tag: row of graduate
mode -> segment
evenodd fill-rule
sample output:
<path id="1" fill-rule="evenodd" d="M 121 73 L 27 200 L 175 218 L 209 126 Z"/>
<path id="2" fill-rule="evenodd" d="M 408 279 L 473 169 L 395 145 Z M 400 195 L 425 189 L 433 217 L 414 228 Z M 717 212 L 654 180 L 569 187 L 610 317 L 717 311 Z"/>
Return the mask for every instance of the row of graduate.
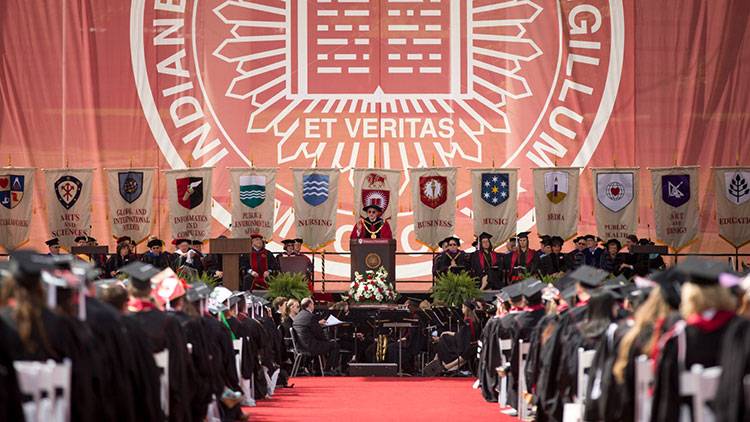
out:
<path id="1" fill-rule="evenodd" d="M 651 421 L 677 421 L 691 410 L 691 400 L 680 395 L 680 374 L 698 363 L 705 368 L 720 366 L 723 370 L 716 399 L 710 404 L 718 420 L 740 422 L 750 419 L 750 404 L 743 392 L 743 378 L 750 373 L 750 274 L 739 275 L 723 264 L 690 258 L 677 266 L 651 274 L 638 285 L 613 279 L 604 270 L 584 266 L 566 275 L 552 286 L 544 286 L 537 280 L 528 280 L 505 287 L 498 296 L 496 315 L 485 324 L 481 337 L 481 350 L 478 373 L 482 395 L 487 401 L 498 402 L 501 377 L 508 377 L 508 403 L 512 406 L 503 413 L 518 414 L 518 394 L 534 408 L 536 421 L 562 421 L 564 404 L 575 402 L 577 391 L 578 349 L 596 350 L 594 360 L 589 372 L 584 420 L 634 421 L 635 379 L 635 361 L 642 354 L 654 360 L 655 382 L 652 392 Z M 531 344 L 524 372 L 527 389 L 519 391 L 518 340 Z M 512 340 L 510 352 L 500 351 L 498 340 Z"/>
<path id="2" fill-rule="evenodd" d="M 171 253 L 165 249 L 165 243 L 157 238 L 150 238 L 146 245 L 148 249 L 144 254 L 135 253 L 135 244 L 129 236 L 117 238 L 116 252 L 110 256 L 102 255 L 79 255 L 78 257 L 95 265 L 102 271 L 104 278 L 116 277 L 120 269 L 132 262 L 139 261 L 146 262 L 161 270 L 170 268 L 178 272 L 204 273 L 220 280 L 223 276 L 223 264 L 222 256 L 217 254 L 206 254 L 202 252 L 203 242 L 199 240 L 175 239 L 172 243 L 175 249 Z M 279 262 L 281 257 L 302 257 L 307 260 L 307 278 L 311 280 L 312 261 L 301 252 L 303 239 L 287 239 L 283 241 L 284 251 L 276 254 L 268 250 L 264 239 L 259 235 L 252 235 L 247 254 L 240 254 L 241 290 L 266 289 L 269 276 L 280 271 L 281 267 Z M 60 255 L 62 250 L 58 238 L 53 238 L 46 242 L 49 255 Z M 80 236 L 75 239 L 76 246 L 97 246 L 97 240 L 89 236 Z"/>
<path id="3" fill-rule="evenodd" d="M 557 236 L 542 236 L 541 241 L 542 248 L 538 250 L 531 249 L 529 245 L 528 232 L 523 232 L 512 238 L 506 244 L 507 252 L 496 252 L 492 242 L 492 236 L 486 233 L 481 234 L 473 245 L 476 251 L 468 252 L 461 250 L 461 240 L 453 235 L 440 242 L 442 250 L 433 260 L 433 274 L 437 277 L 447 272 L 457 272 L 466 271 L 480 281 L 482 289 L 498 289 L 531 275 L 558 277 L 583 265 L 600 268 L 616 276 L 623 275 L 626 279 L 636 275 L 643 276 L 652 271 L 664 267 L 664 260 L 658 255 L 631 253 L 631 248 L 636 245 L 654 245 L 649 239 L 639 239 L 634 235 L 628 236 L 624 247 L 618 239 L 610 239 L 605 243 L 593 234 L 577 237 L 572 240 L 573 249 L 563 254 L 562 249 L 565 240 Z"/>
<path id="4" fill-rule="evenodd" d="M 128 277 L 123 281 L 95 281 L 98 270 L 70 255 L 59 256 L 39 255 L 26 251 L 18 251 L 0 269 L 0 420 L 23 421 L 22 401 L 13 367 L 13 361 L 72 360 L 71 405 L 71 421 L 165 421 L 160 401 L 160 373 L 152 356 L 165 349 L 169 351 L 169 421 L 204 421 L 210 404 L 217 400 L 221 419 L 226 421 L 245 420 L 240 404 L 264 398 L 275 388 L 274 381 L 282 388 L 286 383 L 286 373 L 279 370 L 285 358 L 283 341 L 277 329 L 279 321 L 266 306 L 246 306 L 245 294 L 233 294 L 221 286 L 212 290 L 203 285 L 185 285 L 173 276 L 156 281 L 159 270 L 148 264 L 134 261 L 121 269 Z M 254 381 L 253 390 L 242 389 L 237 371 L 233 339 L 242 339 L 241 376 Z"/>

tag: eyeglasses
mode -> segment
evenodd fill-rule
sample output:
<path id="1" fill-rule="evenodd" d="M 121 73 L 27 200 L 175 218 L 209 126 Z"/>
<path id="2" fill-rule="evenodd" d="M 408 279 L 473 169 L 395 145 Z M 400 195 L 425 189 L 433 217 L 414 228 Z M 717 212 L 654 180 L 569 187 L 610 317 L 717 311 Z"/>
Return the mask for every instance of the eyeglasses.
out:
<path id="1" fill-rule="evenodd" d="M 455 243 L 449 243 L 448 246 L 459 246 Z"/>

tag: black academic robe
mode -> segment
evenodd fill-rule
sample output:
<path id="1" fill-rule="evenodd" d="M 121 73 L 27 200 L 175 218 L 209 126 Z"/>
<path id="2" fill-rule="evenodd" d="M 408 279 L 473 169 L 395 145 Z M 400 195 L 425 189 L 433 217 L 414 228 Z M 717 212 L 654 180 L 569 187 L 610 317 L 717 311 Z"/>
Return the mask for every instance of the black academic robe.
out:
<path id="1" fill-rule="evenodd" d="M 569 270 L 573 270 L 585 264 L 585 252 L 575 249 L 566 254 L 567 264 Z"/>
<path id="2" fill-rule="evenodd" d="M 150 264 L 159 269 L 163 270 L 171 266 L 172 262 L 172 258 L 169 253 L 164 252 L 158 255 L 153 254 L 149 251 L 141 256 L 141 261 Z"/>
<path id="3" fill-rule="evenodd" d="M 482 394 L 485 400 L 489 402 L 498 402 L 499 379 L 495 368 L 501 366 L 502 358 L 499 346 L 500 331 L 502 326 L 500 317 L 494 317 L 487 321 L 482 332 L 481 341 L 481 350 L 479 358 L 478 373 Z"/>
<path id="4" fill-rule="evenodd" d="M 722 368 L 722 373 L 717 391 L 721 393 L 714 399 L 714 407 L 717 420 L 727 422 L 738 422 L 750 420 L 750 402 L 744 392 L 743 381 L 750 372 L 750 321 L 737 317 L 727 328 L 723 340 L 720 357 L 720 364 Z"/>
<path id="5" fill-rule="evenodd" d="M 165 419 L 161 408 L 160 397 L 160 371 L 153 359 L 146 359 L 142 357 L 151 355 L 151 346 L 146 335 L 139 322 L 132 318 L 121 318 L 121 322 L 124 329 L 124 333 L 130 353 L 123 353 L 124 365 L 127 370 L 128 387 L 133 398 L 133 409 L 136 421 L 161 421 Z"/>
<path id="6" fill-rule="evenodd" d="M 462 251 L 458 251 L 454 255 L 446 251 L 436 257 L 436 275 L 440 275 L 450 271 L 457 273 L 463 271 L 470 272 L 469 254 Z"/>
<path id="7" fill-rule="evenodd" d="M 0 318 L 0 420 L 7 421 L 24 421 L 24 416 L 21 405 L 23 400 L 18 385 L 17 376 L 13 364 L 13 358 L 11 354 L 12 347 L 20 347 L 20 340 L 15 332 Z"/>
<path id="8" fill-rule="evenodd" d="M 520 339 L 527 343 L 530 342 L 532 334 L 540 320 L 545 316 L 545 309 L 539 305 L 529 310 L 521 312 L 513 319 L 513 326 L 511 330 L 512 336 L 512 346 L 510 360 L 510 372 L 508 375 L 508 403 L 515 408 L 517 404 L 519 392 L 519 371 L 518 362 L 520 351 L 518 346 Z"/>
<path id="9" fill-rule="evenodd" d="M 187 253 L 183 254 L 176 252 L 170 255 L 172 262 L 171 267 L 174 271 L 178 272 L 183 267 L 189 271 L 193 271 L 199 273 L 203 272 L 203 266 L 200 253 L 196 251 L 193 257 L 192 262 L 188 262 L 188 258 Z"/>
<path id="10" fill-rule="evenodd" d="M 249 254 L 244 254 L 240 256 L 240 268 L 242 276 L 242 284 L 239 290 L 244 290 L 267 289 L 268 285 L 268 281 L 264 276 L 265 271 L 269 271 L 269 276 L 279 271 L 278 261 L 273 253 L 264 248 L 259 250 L 253 248 Z M 250 269 L 258 273 L 258 277 L 254 277 L 249 274 Z"/>
<path id="11" fill-rule="evenodd" d="M 501 268 L 502 264 L 502 260 L 500 255 L 493 251 L 487 251 L 477 250 L 471 254 L 470 260 L 471 272 L 475 278 L 481 281 L 483 277 L 487 276 L 488 280 L 488 287 L 491 289 L 499 289 L 503 287 L 502 282 Z"/>
<path id="12" fill-rule="evenodd" d="M 536 253 L 536 251 L 532 249 L 527 249 L 525 252 L 519 249 L 516 251 L 511 253 L 506 271 L 510 276 L 511 282 L 515 281 L 519 281 L 523 279 L 525 273 L 534 274 L 538 273 L 539 262 L 539 258 Z"/>
<path id="13" fill-rule="evenodd" d="M 208 254 L 203 257 L 202 262 L 204 267 L 204 271 L 213 277 L 217 277 L 216 276 L 217 271 L 223 271 L 223 256 L 220 254 Z"/>
<path id="14" fill-rule="evenodd" d="M 105 266 L 105 270 L 107 278 L 111 277 L 113 272 L 117 272 L 121 268 L 128 264 L 137 260 L 137 256 L 134 254 L 129 254 L 125 256 L 114 254 L 107 260 Z"/>
<path id="15" fill-rule="evenodd" d="M 632 321 L 627 320 L 620 323 L 612 323 L 595 347 L 596 351 L 589 373 L 588 383 L 586 387 L 587 397 L 585 403 L 584 420 L 603 420 L 605 416 L 608 421 L 623 421 L 628 413 L 632 419 L 634 404 L 631 400 L 632 395 L 625 391 L 625 386 L 618 383 L 615 379 L 612 371 L 619 352 L 619 346 L 622 338 L 632 326 Z"/>
<path id="16" fill-rule="evenodd" d="M 560 272 L 567 272 L 568 268 L 568 262 L 563 254 L 559 253 L 557 254 L 551 253 L 543 256 L 540 261 L 539 268 L 539 273 L 542 275 L 549 275 L 554 274 Z"/>
<path id="17" fill-rule="evenodd" d="M 709 330 L 688 324 L 681 329 L 682 324 L 678 324 L 674 327 L 673 335 L 666 343 L 661 351 L 656 370 L 651 417 L 652 422 L 679 420 L 681 408 L 684 407 L 693 410 L 689 399 L 683 400 L 679 393 L 680 388 L 679 381 L 681 371 L 689 370 L 694 364 L 699 364 L 706 368 L 719 366 L 724 336 L 738 317 L 732 317 L 729 321 L 717 328 L 713 328 Z M 684 362 L 679 362 L 678 355 L 678 337 L 682 331 L 685 339 Z"/>
<path id="18" fill-rule="evenodd" d="M 206 331 L 199 317 L 192 317 L 181 311 L 171 313 L 180 323 L 185 334 L 185 339 L 191 346 L 192 351 L 189 356 L 188 375 L 188 381 L 191 386 L 191 393 L 190 404 L 193 420 L 197 421 L 201 421 L 205 419 L 207 412 L 208 405 L 210 404 L 213 392 L 211 388 L 211 366 L 212 352 L 208 348 Z"/>
<path id="19" fill-rule="evenodd" d="M 440 361 L 446 364 L 455 361 L 458 357 L 462 356 L 466 358 L 465 354 L 469 349 L 471 343 L 477 340 L 477 331 L 480 327 L 476 327 L 473 321 L 469 320 L 464 320 L 457 332 L 453 335 L 444 335 L 440 336 L 437 346 L 437 353 Z"/>
<path id="20" fill-rule="evenodd" d="M 613 257 L 609 253 L 605 253 L 600 256 L 599 268 L 612 274 L 616 276 L 622 274 L 628 277 L 632 275 L 632 270 L 626 267 L 621 269 L 622 264 L 626 264 L 625 263 L 626 254 L 618 253 Z"/>
<path id="21" fill-rule="evenodd" d="M 184 332 L 178 320 L 171 314 L 154 309 L 131 313 L 127 318 L 131 318 L 138 322 L 141 328 L 146 335 L 150 349 L 151 354 L 158 353 L 166 348 L 169 352 L 169 421 L 191 421 L 189 373 L 189 360 Z"/>

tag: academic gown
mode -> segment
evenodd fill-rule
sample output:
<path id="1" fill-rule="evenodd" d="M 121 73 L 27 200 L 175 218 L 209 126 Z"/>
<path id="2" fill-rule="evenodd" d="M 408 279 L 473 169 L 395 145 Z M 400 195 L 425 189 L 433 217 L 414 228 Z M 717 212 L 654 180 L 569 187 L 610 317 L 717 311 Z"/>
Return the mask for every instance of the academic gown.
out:
<path id="1" fill-rule="evenodd" d="M 750 419 L 750 402 L 746 398 L 743 387 L 743 380 L 750 372 L 750 321 L 737 317 L 727 328 L 723 340 L 720 357 L 720 364 L 722 368 L 722 373 L 717 391 L 721 393 L 714 399 L 714 407 L 717 420 L 727 422 L 742 422 Z"/>
<path id="2" fill-rule="evenodd" d="M 568 268 L 567 261 L 564 255 L 560 253 L 557 254 L 553 253 L 545 255 L 541 258 L 539 266 L 539 273 L 543 275 L 549 275 L 554 274 L 560 272 L 567 272 Z"/>
<path id="3" fill-rule="evenodd" d="M 172 262 L 172 258 L 169 253 L 163 252 L 158 255 L 156 255 L 149 251 L 141 256 L 141 261 L 152 265 L 158 269 L 163 270 L 170 266 Z"/>
<path id="4" fill-rule="evenodd" d="M 575 249 L 566 254 L 567 264 L 569 270 L 573 270 L 585 264 L 585 256 L 584 252 L 577 249 Z"/>
<path id="5" fill-rule="evenodd" d="M 589 248 L 584 250 L 584 261 L 586 265 L 594 267 L 598 267 L 600 263 L 600 258 L 605 252 L 603 248 L 596 247 L 593 251 Z"/>
<path id="6" fill-rule="evenodd" d="M 473 276 L 477 279 L 481 281 L 484 276 L 487 276 L 488 280 L 487 285 L 489 289 L 499 289 L 503 287 L 501 273 L 501 258 L 495 251 L 488 251 L 477 250 L 471 254 L 470 263 Z"/>
<path id="7" fill-rule="evenodd" d="M 191 346 L 192 351 L 189 355 L 188 378 L 191 393 L 190 404 L 193 420 L 197 421 L 201 421 L 205 419 L 212 396 L 211 381 L 211 364 L 212 354 L 208 347 L 205 329 L 199 317 L 192 317 L 181 311 L 176 311 L 171 314 L 178 320 L 184 331 L 186 340 Z"/>
<path id="8" fill-rule="evenodd" d="M 12 347 L 20 347 L 20 339 L 18 339 L 16 334 L 0 317 L 0 420 L 7 421 L 23 421 L 24 417 L 22 406 L 22 398 L 18 384 L 17 377 L 13 364 L 13 358 L 11 354 Z"/>
<path id="9" fill-rule="evenodd" d="M 437 346 L 437 353 L 440 361 L 446 364 L 454 361 L 459 357 L 464 355 L 470 346 L 471 342 L 476 341 L 476 328 L 471 320 L 464 320 L 464 322 L 454 335 L 444 335 L 440 337 Z"/>
<path id="10" fill-rule="evenodd" d="M 106 261 L 105 268 L 107 278 L 111 277 L 111 273 L 117 271 L 121 268 L 128 264 L 137 260 L 137 256 L 134 254 L 129 254 L 123 257 L 118 254 L 114 254 Z"/>
<path id="11" fill-rule="evenodd" d="M 201 254 L 196 251 L 195 255 L 193 257 L 191 262 L 188 262 L 188 253 L 182 254 L 178 251 L 170 255 L 172 260 L 172 264 L 171 268 L 177 273 L 183 267 L 187 268 L 200 274 L 203 270 L 203 266 L 201 258 Z"/>
<path id="12" fill-rule="evenodd" d="M 131 318 L 139 323 L 147 338 L 151 354 L 158 353 L 166 348 L 169 352 L 169 421 L 191 421 L 190 398 L 188 372 L 188 364 L 187 347 L 184 332 L 179 322 L 173 315 L 154 309 L 148 309 L 130 314 L 127 318 Z"/>
<path id="13" fill-rule="evenodd" d="M 259 250 L 253 248 L 249 254 L 244 254 L 240 256 L 240 266 L 242 277 L 242 284 L 240 290 L 244 290 L 267 289 L 268 286 L 266 278 L 264 276 L 265 271 L 269 271 L 269 275 L 273 274 L 279 270 L 278 262 L 273 253 L 264 248 Z M 259 275 L 255 278 L 249 274 L 251 269 Z"/>
<path id="14" fill-rule="evenodd" d="M 606 335 L 602 335 L 595 349 L 596 351 L 589 373 L 588 383 L 586 387 L 587 397 L 585 403 L 584 420 L 603 420 L 605 416 L 608 421 L 624 421 L 628 414 L 632 419 L 634 404 L 631 400 L 632 394 L 625 391 L 625 385 L 621 385 L 615 380 L 612 370 L 618 356 L 620 343 L 623 337 L 633 325 L 631 319 L 618 323 L 613 323 L 607 328 Z"/>
<path id="15" fill-rule="evenodd" d="M 457 273 L 470 270 L 469 255 L 461 250 L 454 254 L 446 251 L 436 257 L 436 275 L 440 275 L 450 271 Z M 455 265 L 452 268 L 451 265 Z"/>
<path id="16" fill-rule="evenodd" d="M 152 354 L 147 335 L 143 330 L 139 322 L 132 318 L 124 317 L 121 320 L 128 349 L 131 353 L 123 353 L 122 357 L 125 361 L 125 368 L 127 368 L 127 378 L 130 382 L 129 387 L 130 393 L 133 398 L 133 409 L 136 421 L 161 421 L 165 419 L 161 408 L 160 397 L 160 371 L 153 359 L 143 358 Z"/>
<path id="17" fill-rule="evenodd" d="M 683 400 L 679 393 L 679 379 L 681 371 L 689 370 L 694 364 L 701 364 L 705 369 L 719 365 L 724 336 L 738 317 L 732 316 L 721 325 L 708 327 L 689 323 L 684 325 L 678 324 L 674 327 L 672 336 L 666 343 L 660 353 L 655 378 L 651 417 L 651 422 L 668 421 L 676 421 L 680 419 L 681 408 L 693 410 L 689 399 Z M 678 337 L 682 331 L 685 341 L 684 362 L 679 362 L 678 355 Z"/>
<path id="18" fill-rule="evenodd" d="M 502 325 L 500 317 L 495 317 L 488 320 L 483 329 L 481 339 L 481 352 L 479 358 L 478 373 L 482 394 L 485 400 L 489 402 L 497 402 L 498 398 L 499 380 L 497 373 L 496 368 L 500 366 L 503 360 L 501 354 L 499 344 L 500 332 Z"/>
<path id="19" fill-rule="evenodd" d="M 538 323 L 545 315 L 545 311 L 542 305 L 536 305 L 520 313 L 513 319 L 512 338 L 512 345 L 510 361 L 510 372 L 508 375 L 508 402 L 515 408 L 517 404 L 519 392 L 519 371 L 518 362 L 520 351 L 518 346 L 520 339 L 528 343 L 531 339 L 532 334 Z"/>
<path id="20" fill-rule="evenodd" d="M 511 281 L 519 281 L 523 279 L 523 274 L 526 273 L 535 274 L 538 272 L 539 262 L 538 257 L 533 249 L 527 249 L 526 251 L 522 251 L 519 249 L 511 254 L 508 268 L 506 270 L 510 275 Z M 518 267 L 524 267 L 526 270 L 516 269 Z"/>
<path id="21" fill-rule="evenodd" d="M 351 233 L 350 239 L 392 239 L 392 232 L 389 223 L 380 217 L 373 221 L 372 221 L 367 218 L 362 219 L 354 228 Z"/>

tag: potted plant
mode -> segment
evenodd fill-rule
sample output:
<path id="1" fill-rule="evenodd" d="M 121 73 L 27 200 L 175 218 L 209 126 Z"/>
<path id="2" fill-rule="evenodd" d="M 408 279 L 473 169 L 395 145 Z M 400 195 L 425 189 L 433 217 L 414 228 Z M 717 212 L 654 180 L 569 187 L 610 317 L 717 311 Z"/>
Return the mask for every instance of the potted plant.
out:
<path id="1" fill-rule="evenodd" d="M 307 282 L 303 274 L 299 273 L 286 273 L 282 272 L 269 276 L 267 297 L 271 300 L 277 297 L 281 297 L 292 298 L 300 300 L 311 295 Z"/>
<path id="2" fill-rule="evenodd" d="M 432 297 L 435 301 L 450 306 L 459 306 L 467 300 L 476 299 L 481 297 L 481 292 L 476 285 L 476 279 L 466 272 L 463 271 L 459 273 L 447 272 L 437 277 L 433 290 Z"/>

